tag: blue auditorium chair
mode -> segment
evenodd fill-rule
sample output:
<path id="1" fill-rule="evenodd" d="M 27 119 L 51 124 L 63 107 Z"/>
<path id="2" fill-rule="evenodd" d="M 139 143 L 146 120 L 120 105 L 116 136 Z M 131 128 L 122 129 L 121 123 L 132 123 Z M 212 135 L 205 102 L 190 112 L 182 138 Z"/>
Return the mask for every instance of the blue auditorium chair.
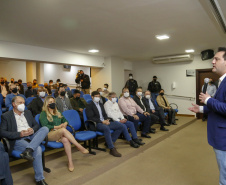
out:
<path id="1" fill-rule="evenodd" d="M 86 101 L 86 102 L 92 100 L 92 98 L 90 94 L 84 94 L 83 97 Z"/>
<path id="2" fill-rule="evenodd" d="M 91 140 L 96 138 L 97 135 L 96 132 L 92 131 L 79 131 L 80 132 L 75 132 L 75 138 L 76 140 L 84 142 L 84 146 L 86 149 L 87 145 L 86 141 L 88 141 L 89 153 L 95 155 L 97 154 L 91 150 Z M 77 111 L 75 110 L 67 110 L 62 113 L 64 117 L 65 117 L 69 124 L 70 125 L 74 128 L 75 131 L 77 131 L 81 128 L 81 120 L 79 115 Z M 71 132 L 73 131 L 69 128 L 67 129 Z"/>
<path id="3" fill-rule="evenodd" d="M 88 131 L 89 129 L 89 124 L 91 124 L 95 125 L 96 128 L 96 123 L 91 120 L 88 120 L 86 113 L 86 107 L 83 111 L 83 117 L 85 125 Z M 106 149 L 99 148 L 98 145 L 98 136 L 104 136 L 104 133 L 100 131 L 96 131 L 97 136 L 95 142 L 96 140 L 95 145 L 95 149 L 102 150 L 102 151 L 106 151 Z M 115 131 L 114 130 L 110 130 L 111 134 Z"/>
<path id="4" fill-rule="evenodd" d="M 37 86 L 44 87 L 44 84 L 40 84 Z"/>

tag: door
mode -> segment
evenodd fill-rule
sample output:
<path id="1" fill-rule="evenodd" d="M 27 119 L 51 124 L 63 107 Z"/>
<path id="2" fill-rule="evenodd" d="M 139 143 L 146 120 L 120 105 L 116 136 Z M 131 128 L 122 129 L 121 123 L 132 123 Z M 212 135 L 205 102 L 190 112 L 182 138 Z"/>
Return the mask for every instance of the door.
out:
<path id="1" fill-rule="evenodd" d="M 196 104 L 201 105 L 200 101 L 199 100 L 199 95 L 202 90 L 202 86 L 204 85 L 204 80 L 205 78 L 209 78 L 213 79 L 214 84 L 217 85 L 219 77 L 217 74 L 212 72 L 212 68 L 208 69 L 197 69 L 196 72 Z M 197 115 L 196 113 L 196 117 L 199 119 L 201 119 L 203 115 L 203 114 L 198 113 Z"/>

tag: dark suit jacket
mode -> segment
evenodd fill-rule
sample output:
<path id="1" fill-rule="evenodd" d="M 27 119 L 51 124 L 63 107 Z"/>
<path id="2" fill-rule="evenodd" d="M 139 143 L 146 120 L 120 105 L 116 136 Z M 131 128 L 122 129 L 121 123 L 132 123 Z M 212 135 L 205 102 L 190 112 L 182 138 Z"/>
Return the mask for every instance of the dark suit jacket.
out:
<path id="1" fill-rule="evenodd" d="M 21 83 L 19 86 L 20 88 L 19 93 L 24 95 L 25 91 L 24 93 L 24 87 Z"/>
<path id="2" fill-rule="evenodd" d="M 100 119 L 100 115 L 98 110 L 94 102 L 92 101 L 87 105 L 86 110 L 86 114 L 88 119 L 93 121 L 97 123 L 102 123 L 102 121 Z M 103 104 L 99 103 L 101 108 L 102 114 L 104 118 L 104 120 L 108 119 L 112 119 L 108 117 L 107 116 L 107 115 L 104 108 Z"/>
<path id="3" fill-rule="evenodd" d="M 25 92 L 25 96 L 26 98 L 30 97 L 38 95 L 37 94 L 37 90 L 35 89 L 27 89 Z"/>
<path id="4" fill-rule="evenodd" d="M 224 78 L 214 96 L 214 97 L 209 99 L 206 106 L 204 106 L 204 113 L 208 113 L 207 129 L 208 141 L 211 146 L 216 149 L 221 150 L 226 150 L 226 78 Z"/>
<path id="5" fill-rule="evenodd" d="M 156 111 L 158 111 L 160 108 L 161 107 L 157 106 L 155 101 L 151 98 L 151 102 L 152 102 L 154 106 Z M 145 98 L 147 104 L 150 109 L 150 107 L 149 100 Z M 149 110 L 152 111 L 152 109 Z"/>
<path id="6" fill-rule="evenodd" d="M 42 111 L 43 104 L 44 104 L 42 100 L 38 95 L 37 98 L 33 99 L 29 105 L 27 106 L 28 110 L 30 110 L 32 113 L 33 117 L 37 116 L 36 115 L 41 113 Z"/>
<path id="7" fill-rule="evenodd" d="M 17 125 L 15 117 L 13 110 L 11 111 L 9 111 L 3 114 L 2 115 L 1 117 L 2 121 L 0 127 L 0 137 L 8 138 L 10 146 L 10 150 L 9 153 L 11 154 L 12 151 L 14 147 L 15 143 L 15 141 L 21 138 L 20 136 L 20 132 L 17 131 Z M 24 113 L 24 115 L 30 127 L 33 128 L 34 132 L 35 132 L 39 129 L 39 125 L 38 124 L 33 117 L 31 112 L 29 110 L 25 110 Z"/>
<path id="8" fill-rule="evenodd" d="M 150 113 L 150 105 L 149 107 L 144 97 L 142 97 L 142 101 L 144 105 L 144 107 L 140 101 L 140 98 L 136 95 L 135 94 L 133 98 L 134 100 L 141 108 L 141 109 L 145 111 L 145 107 L 146 108 L 146 112 Z"/>

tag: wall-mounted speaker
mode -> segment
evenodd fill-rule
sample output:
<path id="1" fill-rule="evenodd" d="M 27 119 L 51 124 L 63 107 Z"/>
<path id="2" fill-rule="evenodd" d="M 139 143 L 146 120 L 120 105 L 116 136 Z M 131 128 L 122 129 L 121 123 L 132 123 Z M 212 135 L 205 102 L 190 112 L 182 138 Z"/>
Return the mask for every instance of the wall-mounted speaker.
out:
<path id="1" fill-rule="evenodd" d="M 203 61 L 206 60 L 212 59 L 214 56 L 214 50 L 208 49 L 209 50 L 205 50 L 201 52 L 201 58 Z"/>

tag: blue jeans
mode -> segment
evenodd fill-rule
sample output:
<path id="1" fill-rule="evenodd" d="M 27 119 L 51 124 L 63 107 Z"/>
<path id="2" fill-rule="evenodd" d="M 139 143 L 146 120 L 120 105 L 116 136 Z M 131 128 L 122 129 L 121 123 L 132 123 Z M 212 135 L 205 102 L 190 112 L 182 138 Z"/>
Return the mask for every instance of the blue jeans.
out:
<path id="1" fill-rule="evenodd" d="M 139 118 L 139 120 L 135 120 L 133 116 L 128 116 L 129 121 L 132 121 L 134 124 L 136 131 L 138 128 L 138 124 L 139 122 L 143 122 L 143 125 L 142 134 L 146 134 L 149 133 L 150 124 L 151 122 L 151 118 L 150 116 L 146 116 L 142 114 L 138 113 L 136 114 Z"/>
<path id="2" fill-rule="evenodd" d="M 122 132 L 124 128 L 124 127 L 121 123 L 115 122 L 110 122 L 110 125 L 106 125 L 102 123 L 97 123 L 97 130 L 103 132 L 105 137 L 105 140 L 107 144 L 108 148 L 113 149 L 111 148 L 115 148 L 114 147 L 113 143 L 117 140 L 119 136 Z M 114 131 L 111 136 L 110 130 L 114 130 Z"/>
<path id="3" fill-rule="evenodd" d="M 226 185 L 226 151 L 218 150 L 214 148 L 214 152 L 215 152 L 218 165 L 219 171 L 220 171 L 219 184 L 222 185 Z"/>
<path id="4" fill-rule="evenodd" d="M 30 136 L 24 137 L 18 140 L 17 139 L 14 146 L 14 150 L 20 151 L 23 152 L 26 148 L 30 148 L 33 149 L 33 158 L 34 156 L 33 166 L 35 173 L 35 177 L 36 181 L 39 181 L 44 179 L 43 173 L 42 156 L 42 150 L 40 146 L 41 142 L 42 142 L 49 132 L 49 129 L 46 127 L 41 127 L 37 132 Z M 23 139 L 28 139 L 32 141 L 30 143 Z"/>
<path id="5" fill-rule="evenodd" d="M 129 121 L 125 122 L 127 123 L 123 123 L 125 124 L 118 122 L 123 125 L 124 129 L 123 130 L 123 134 L 125 137 L 127 141 L 128 141 L 132 140 L 130 135 L 128 131 L 128 127 L 129 128 L 133 139 L 136 139 L 137 137 L 136 130 L 133 122 Z"/>
<path id="6" fill-rule="evenodd" d="M 155 101 L 157 97 L 159 94 L 160 93 L 152 93 L 151 91 L 151 96 L 154 101 Z"/>

